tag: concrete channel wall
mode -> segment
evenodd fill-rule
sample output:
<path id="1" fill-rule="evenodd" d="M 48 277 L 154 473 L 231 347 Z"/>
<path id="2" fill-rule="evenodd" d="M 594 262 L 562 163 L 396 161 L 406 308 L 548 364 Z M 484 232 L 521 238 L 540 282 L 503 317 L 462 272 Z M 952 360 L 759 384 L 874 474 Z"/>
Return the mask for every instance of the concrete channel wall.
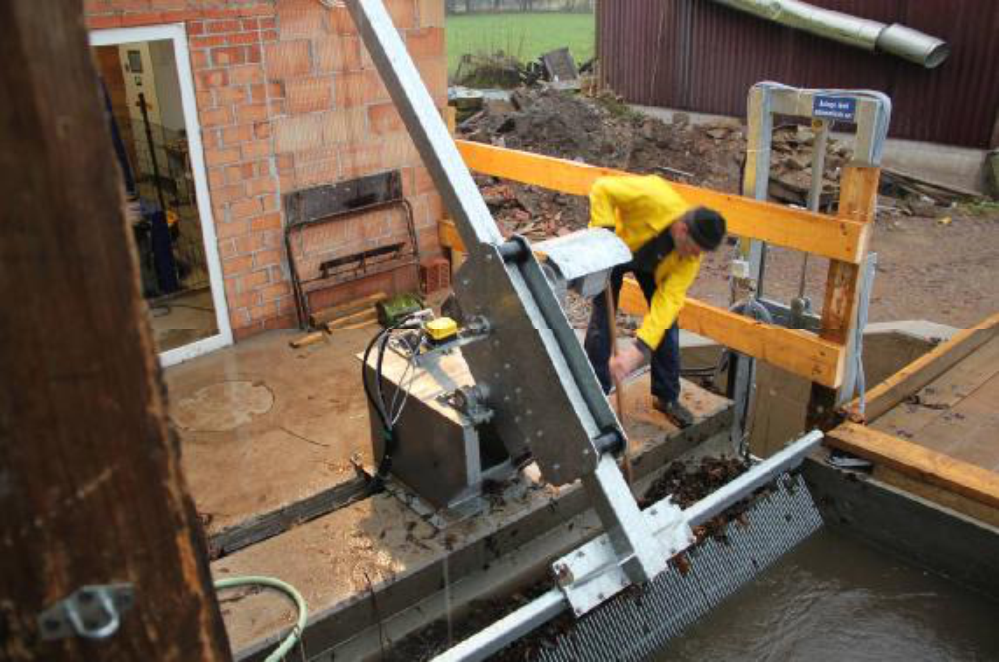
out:
<path id="1" fill-rule="evenodd" d="M 799 436 L 805 431 L 805 416 L 812 386 L 807 380 L 762 362 L 757 362 L 757 388 L 755 405 L 750 416 L 750 450 L 759 457 L 767 457 L 781 448 L 786 442 Z M 903 321 L 868 325 L 865 335 L 863 358 L 865 380 L 869 389 L 928 351 L 940 342 L 949 339 L 957 330 L 952 327 L 924 321 Z M 684 367 L 697 367 L 717 364 L 722 349 L 714 342 L 686 332 L 681 332 L 681 348 Z"/>

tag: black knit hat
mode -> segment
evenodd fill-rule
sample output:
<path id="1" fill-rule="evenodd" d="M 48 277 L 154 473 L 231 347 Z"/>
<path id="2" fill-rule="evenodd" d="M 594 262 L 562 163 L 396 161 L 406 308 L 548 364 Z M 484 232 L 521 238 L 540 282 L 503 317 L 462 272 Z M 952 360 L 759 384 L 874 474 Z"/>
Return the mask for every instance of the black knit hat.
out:
<path id="1" fill-rule="evenodd" d="M 716 211 L 703 207 L 698 207 L 692 211 L 688 217 L 688 226 L 691 238 L 704 250 L 713 251 L 720 245 L 726 234 L 726 223 L 724 218 Z"/>

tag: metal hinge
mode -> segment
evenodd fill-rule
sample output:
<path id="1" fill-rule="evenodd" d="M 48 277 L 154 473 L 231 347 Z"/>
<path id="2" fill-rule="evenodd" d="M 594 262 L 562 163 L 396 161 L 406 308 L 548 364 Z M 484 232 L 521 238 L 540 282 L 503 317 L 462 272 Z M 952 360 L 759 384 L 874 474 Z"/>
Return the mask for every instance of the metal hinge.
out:
<path id="1" fill-rule="evenodd" d="M 42 640 L 52 640 L 76 636 L 90 639 L 104 639 L 116 633 L 121 623 L 121 615 L 133 604 L 133 589 L 131 584 L 121 583 L 106 585 L 91 585 L 83 586 L 67 597 L 54 604 L 40 614 L 38 622 Z"/>

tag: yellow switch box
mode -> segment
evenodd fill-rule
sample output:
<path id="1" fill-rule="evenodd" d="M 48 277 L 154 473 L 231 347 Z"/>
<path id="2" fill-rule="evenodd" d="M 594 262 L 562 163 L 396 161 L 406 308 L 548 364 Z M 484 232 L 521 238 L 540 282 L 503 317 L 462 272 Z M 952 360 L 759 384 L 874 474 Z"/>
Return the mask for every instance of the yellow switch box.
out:
<path id="1" fill-rule="evenodd" d="M 425 330 L 433 342 L 440 343 L 446 341 L 457 335 L 458 331 L 458 325 L 451 317 L 440 317 L 430 321 L 425 324 Z"/>

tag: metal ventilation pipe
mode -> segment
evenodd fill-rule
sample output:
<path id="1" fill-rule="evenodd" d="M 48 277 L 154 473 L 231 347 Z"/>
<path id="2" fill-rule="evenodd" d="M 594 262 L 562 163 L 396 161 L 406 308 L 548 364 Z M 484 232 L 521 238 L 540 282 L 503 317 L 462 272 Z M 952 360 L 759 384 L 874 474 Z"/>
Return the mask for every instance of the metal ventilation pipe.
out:
<path id="1" fill-rule="evenodd" d="M 946 42 L 899 24 L 888 25 L 877 21 L 860 18 L 795 0 L 714 0 L 714 2 L 764 19 L 870 51 L 879 51 L 892 54 L 916 63 L 928 69 L 932 69 L 940 65 L 950 55 L 950 47 Z"/>

